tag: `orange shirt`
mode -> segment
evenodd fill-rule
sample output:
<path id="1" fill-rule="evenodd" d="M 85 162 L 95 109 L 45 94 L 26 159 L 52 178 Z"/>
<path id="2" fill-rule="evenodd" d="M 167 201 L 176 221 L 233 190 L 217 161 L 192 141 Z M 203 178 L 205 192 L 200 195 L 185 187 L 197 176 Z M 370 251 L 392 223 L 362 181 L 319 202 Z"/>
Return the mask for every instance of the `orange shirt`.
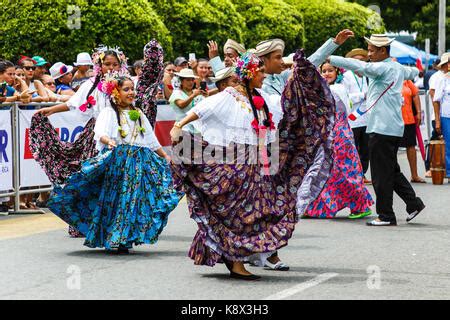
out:
<path id="1" fill-rule="evenodd" d="M 403 84 L 402 95 L 403 95 L 404 103 L 402 107 L 402 115 L 404 122 L 405 125 L 414 124 L 416 123 L 412 108 L 413 101 L 413 97 L 419 94 L 419 90 L 414 84 L 411 80 L 405 80 Z"/>

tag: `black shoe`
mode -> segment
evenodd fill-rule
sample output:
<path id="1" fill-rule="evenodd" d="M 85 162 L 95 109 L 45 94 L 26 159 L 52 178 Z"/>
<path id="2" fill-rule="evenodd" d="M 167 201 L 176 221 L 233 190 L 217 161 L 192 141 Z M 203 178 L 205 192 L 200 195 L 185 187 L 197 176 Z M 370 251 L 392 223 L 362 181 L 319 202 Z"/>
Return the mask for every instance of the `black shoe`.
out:
<path id="1" fill-rule="evenodd" d="M 118 251 L 117 249 L 117 254 L 129 254 L 129 249 L 126 247 L 119 246 Z"/>
<path id="2" fill-rule="evenodd" d="M 370 221 L 365 224 L 368 226 L 397 226 L 397 222 L 395 221 L 383 221 L 376 219 L 371 221 Z"/>
<path id="3" fill-rule="evenodd" d="M 242 280 L 251 281 L 257 280 L 261 279 L 261 277 L 256 275 L 251 274 L 249 275 L 244 275 L 236 273 L 232 271 L 230 271 L 230 278 Z"/>
<path id="4" fill-rule="evenodd" d="M 415 218 L 426 206 L 424 205 L 422 201 L 420 201 L 420 204 L 418 209 L 413 212 L 409 214 L 406 220 L 408 222 L 409 222 Z"/>
<path id="5" fill-rule="evenodd" d="M 223 256 L 222 255 L 222 260 L 229 271 L 232 272 L 233 264 L 234 263 L 228 260 Z"/>

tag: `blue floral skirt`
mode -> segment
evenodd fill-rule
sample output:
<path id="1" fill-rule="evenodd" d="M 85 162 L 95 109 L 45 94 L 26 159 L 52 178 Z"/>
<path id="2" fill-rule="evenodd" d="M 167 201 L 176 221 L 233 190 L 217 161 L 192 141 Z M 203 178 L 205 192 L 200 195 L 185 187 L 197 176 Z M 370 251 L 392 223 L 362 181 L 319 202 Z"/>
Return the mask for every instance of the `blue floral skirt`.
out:
<path id="1" fill-rule="evenodd" d="M 114 149 L 106 151 L 94 158 L 88 160 L 83 163 L 81 170 L 69 177 L 65 185 L 56 187 L 48 203 L 51 211 L 86 236 L 85 245 L 92 248 L 101 248 L 112 249 L 121 246 L 130 248 L 134 245 L 155 243 L 167 223 L 170 212 L 174 210 L 183 194 L 175 190 L 172 185 L 172 178 L 169 166 L 166 161 L 148 148 L 126 145 L 120 145 Z"/>

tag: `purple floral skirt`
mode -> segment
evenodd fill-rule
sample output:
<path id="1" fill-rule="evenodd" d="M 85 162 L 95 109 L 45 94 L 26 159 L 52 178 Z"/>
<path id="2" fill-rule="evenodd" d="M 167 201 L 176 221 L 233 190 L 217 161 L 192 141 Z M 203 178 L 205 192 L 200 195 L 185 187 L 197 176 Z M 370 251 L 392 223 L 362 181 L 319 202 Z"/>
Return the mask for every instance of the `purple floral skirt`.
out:
<path id="1" fill-rule="evenodd" d="M 52 125 L 47 117 L 40 114 L 35 114 L 32 118 L 30 133 L 30 148 L 33 154 L 34 158 L 44 170 L 52 184 L 60 185 L 64 183 L 66 179 L 81 168 L 82 162 L 97 155 L 96 144 L 94 140 L 94 136 L 95 118 L 90 119 L 77 140 L 71 143 L 61 141 L 57 131 Z M 75 228 L 69 226 L 69 235 L 74 238 L 82 236 Z"/>
<path id="2" fill-rule="evenodd" d="M 33 154 L 34 158 L 41 166 L 47 175 L 50 181 L 54 184 L 63 184 L 68 177 L 79 170 L 82 162 L 97 155 L 96 144 L 94 140 L 94 136 L 95 118 L 91 118 L 75 142 L 71 143 L 61 141 L 57 131 L 52 125 L 47 117 L 40 114 L 35 114 L 32 119 L 30 131 L 30 148 Z"/>
<path id="3" fill-rule="evenodd" d="M 327 180 L 331 169 L 332 153 L 332 143 L 331 132 L 333 127 L 335 107 L 331 92 L 312 64 L 304 58 L 303 52 L 299 51 L 295 57 L 297 63 L 293 80 L 289 81 L 282 98 L 283 118 L 278 125 L 279 135 L 277 147 L 267 146 L 271 153 L 277 152 L 278 167 L 271 175 L 264 174 L 260 164 L 247 164 L 211 162 L 199 164 L 192 164 L 191 160 L 199 156 L 194 149 L 192 154 L 174 155 L 172 168 L 175 185 L 186 193 L 191 217 L 198 224 L 198 229 L 189 252 L 189 256 L 195 264 L 213 266 L 218 262 L 223 262 L 222 257 L 232 261 L 246 261 L 250 255 L 258 253 L 269 253 L 286 246 L 293 233 L 303 208 L 316 199 Z M 183 136 L 183 141 L 196 141 L 198 137 Z M 203 141 L 197 141 L 203 146 L 196 151 L 204 151 L 208 144 Z M 252 148 L 246 145 L 237 148 Z"/>

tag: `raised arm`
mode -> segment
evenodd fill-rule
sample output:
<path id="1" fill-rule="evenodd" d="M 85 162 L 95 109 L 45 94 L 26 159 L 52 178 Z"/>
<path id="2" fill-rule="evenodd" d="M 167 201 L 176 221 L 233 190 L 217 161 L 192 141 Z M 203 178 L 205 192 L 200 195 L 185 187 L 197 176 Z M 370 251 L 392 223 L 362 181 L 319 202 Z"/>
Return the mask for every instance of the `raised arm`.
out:
<path id="1" fill-rule="evenodd" d="M 407 80 L 413 80 L 418 76 L 419 72 L 418 68 L 412 67 L 403 66 L 404 72 L 404 79 Z"/>
<path id="2" fill-rule="evenodd" d="M 357 72 L 362 75 L 371 78 L 377 78 L 383 74 L 387 71 L 387 67 L 385 63 L 369 63 L 361 61 L 356 59 L 350 58 L 345 58 L 337 56 L 330 56 L 330 63 L 334 66 L 343 68 L 347 70 L 351 70 Z"/>
<path id="3" fill-rule="evenodd" d="M 325 61 L 327 57 L 334 53 L 334 51 L 348 39 L 351 37 L 354 37 L 354 33 L 351 30 L 345 29 L 341 31 L 337 35 L 334 39 L 332 38 L 328 39 L 316 52 L 311 55 L 308 59 L 311 63 L 317 67 Z"/>

